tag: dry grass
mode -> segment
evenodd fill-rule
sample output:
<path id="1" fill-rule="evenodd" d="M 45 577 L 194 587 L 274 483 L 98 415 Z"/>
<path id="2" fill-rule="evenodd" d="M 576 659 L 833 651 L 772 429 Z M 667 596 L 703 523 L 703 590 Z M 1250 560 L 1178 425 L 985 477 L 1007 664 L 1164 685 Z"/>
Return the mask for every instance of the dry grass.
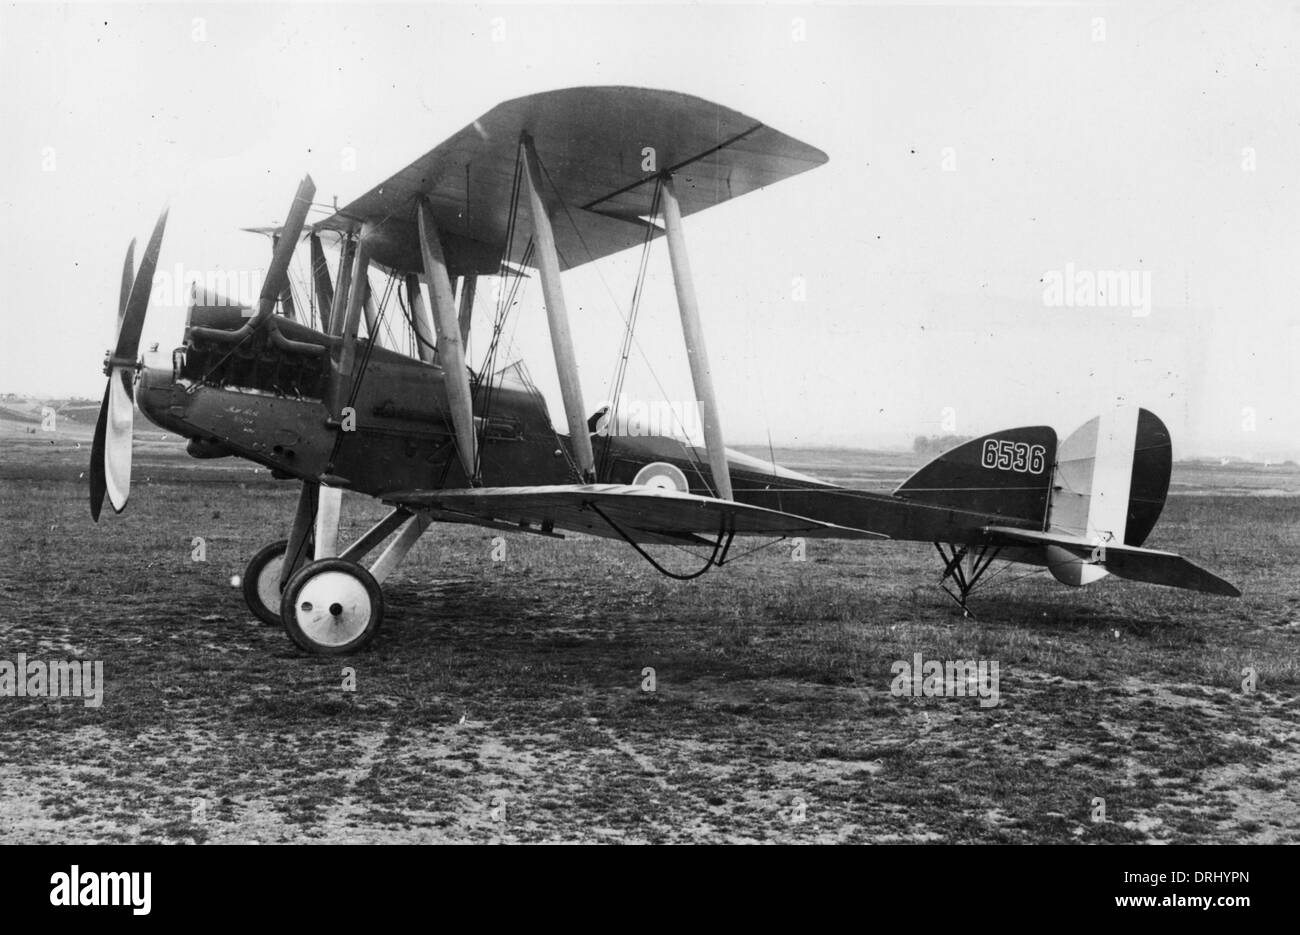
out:
<path id="1" fill-rule="evenodd" d="M 372 650 L 342 662 L 301 656 L 280 631 L 257 624 L 228 581 L 262 543 L 282 535 L 296 493 L 246 465 L 189 462 L 170 444 L 141 444 L 130 511 L 92 526 L 81 477 L 89 444 L 78 434 L 0 438 L 0 656 L 103 659 L 107 684 L 104 706 L 0 697 L 0 841 L 492 841 L 1298 841 L 1297 751 L 1300 609 L 1292 559 L 1300 545 L 1300 497 L 1175 496 L 1150 544 L 1186 553 L 1240 584 L 1246 597 L 1236 602 L 1112 580 L 1078 592 L 1013 567 L 976 600 L 978 620 L 964 620 L 934 585 L 938 562 L 929 546 L 810 543 L 806 563 L 775 546 L 688 585 L 664 580 L 615 542 L 510 537 L 506 562 L 491 562 L 492 531 L 435 528 L 388 586 L 388 622 Z M 890 663 L 912 657 L 999 661 L 1001 705 L 982 709 L 973 698 L 915 699 L 891 696 Z M 360 532 L 380 509 L 348 502 L 351 529 Z M 207 563 L 190 561 L 193 536 L 206 539 Z M 357 692 L 341 691 L 343 665 L 356 668 Z M 1241 691 L 1244 667 L 1258 671 L 1258 690 Z M 644 668 L 655 668 L 656 692 L 641 691 Z M 1096 797 L 1105 798 L 1106 822 L 1090 821 Z"/>

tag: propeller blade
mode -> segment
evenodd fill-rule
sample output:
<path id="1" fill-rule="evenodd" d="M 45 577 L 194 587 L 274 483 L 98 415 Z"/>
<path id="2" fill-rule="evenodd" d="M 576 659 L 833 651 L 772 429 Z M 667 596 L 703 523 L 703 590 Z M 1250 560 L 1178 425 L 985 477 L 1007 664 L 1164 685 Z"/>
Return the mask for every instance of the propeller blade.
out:
<path id="1" fill-rule="evenodd" d="M 94 433 L 89 471 L 91 518 L 97 523 L 101 512 L 106 488 L 104 461 L 106 426 L 110 401 L 110 386 L 106 386 Z"/>
<path id="2" fill-rule="evenodd" d="M 118 332 L 120 333 L 134 279 L 134 272 L 133 257 L 136 240 L 133 238 L 128 247 L 124 264 L 122 275 L 118 313 Z"/>
<path id="3" fill-rule="evenodd" d="M 161 243 L 169 209 L 165 206 L 158 219 L 131 287 L 113 357 L 117 361 L 135 361 L 152 287 L 152 282 L 161 247 Z"/>
<path id="4" fill-rule="evenodd" d="M 311 266 L 317 304 L 321 312 L 321 320 L 328 323 L 329 311 L 333 305 L 333 284 L 321 240 L 318 234 L 312 233 L 310 237 L 310 246 Z"/>
<path id="5" fill-rule="evenodd" d="M 288 287 L 288 270 L 316 190 L 314 182 L 308 174 L 300 183 L 288 216 L 281 230 L 273 252 L 272 260 L 263 283 L 258 305 L 257 318 L 261 319 L 272 312 L 275 304 Z"/>
<path id="6" fill-rule="evenodd" d="M 116 367 L 110 377 L 107 397 L 105 446 L 102 461 L 108 498 L 115 511 L 119 513 L 124 509 L 129 495 L 132 454 L 132 438 L 134 403 L 131 388 L 134 372 L 132 368 Z"/>
<path id="7" fill-rule="evenodd" d="M 134 406 L 133 388 L 138 350 L 169 210 L 165 205 L 156 223 L 138 270 L 133 273 L 135 239 L 128 246 L 123 269 L 118 310 L 118 330 L 115 348 L 105 365 L 109 378 L 94 432 L 89 473 L 91 514 L 98 521 L 106 494 L 116 513 L 123 510 L 129 498 Z"/>

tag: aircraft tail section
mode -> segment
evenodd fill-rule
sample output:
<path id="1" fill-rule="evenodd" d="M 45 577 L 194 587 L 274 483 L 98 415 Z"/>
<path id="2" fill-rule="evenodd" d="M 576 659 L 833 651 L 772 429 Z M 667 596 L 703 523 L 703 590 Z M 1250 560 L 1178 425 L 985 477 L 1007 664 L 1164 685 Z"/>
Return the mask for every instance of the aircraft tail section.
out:
<path id="1" fill-rule="evenodd" d="M 954 579 L 965 597 L 995 554 L 1009 561 L 1045 566 L 1060 583 L 1082 586 L 1112 574 L 1122 578 L 1228 596 L 1240 596 L 1237 587 L 1176 554 L 1142 547 L 1162 512 L 1170 484 L 1173 453 L 1168 429 L 1155 414 L 1132 407 L 1110 411 L 1089 421 L 1059 443 L 1050 427 L 1032 426 L 994 432 L 950 449 L 920 469 L 894 492 L 894 497 L 923 505 L 1000 517 L 982 528 L 977 538 L 953 545 L 944 579 Z M 962 569 L 962 555 L 970 567 Z"/>
<path id="2" fill-rule="evenodd" d="M 1142 546 L 1162 511 L 1168 490 L 1172 464 L 1170 434 L 1161 420 L 1148 410 L 1129 407 L 1103 414 L 1084 424 L 1060 444 L 1054 469 L 1046 532 L 1096 545 Z M 1059 545 L 1047 544 L 1047 565 L 1060 582 L 1078 586 L 1105 576 L 1107 570 L 1101 563 L 1083 563 Z"/>
<path id="3" fill-rule="evenodd" d="M 1053 468 L 1057 458 L 1057 435 L 1049 426 L 1031 426 L 1003 430 L 966 442 L 940 455 L 916 472 L 894 491 L 895 497 L 923 504 L 988 514 L 1031 523 L 1038 529 L 1043 529 L 1050 499 Z"/>

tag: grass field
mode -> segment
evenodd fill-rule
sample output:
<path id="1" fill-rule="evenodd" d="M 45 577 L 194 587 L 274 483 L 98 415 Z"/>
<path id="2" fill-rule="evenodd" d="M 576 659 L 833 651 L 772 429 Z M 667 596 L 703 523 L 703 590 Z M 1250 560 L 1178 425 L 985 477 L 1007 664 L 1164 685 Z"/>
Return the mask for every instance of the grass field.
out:
<path id="1" fill-rule="evenodd" d="M 231 579 L 262 544 L 283 536 L 297 491 L 242 462 L 195 462 L 150 426 L 139 426 L 131 506 L 94 526 L 85 503 L 89 429 L 65 422 L 55 434 L 0 420 L 0 657 L 102 660 L 106 685 L 102 708 L 71 699 L 0 697 L 0 842 L 588 841 L 1300 842 L 1300 593 L 1295 582 L 1300 523 L 1300 475 L 1293 469 L 1177 465 L 1172 496 L 1149 545 L 1181 552 L 1237 583 L 1245 595 L 1234 601 L 1114 580 L 1071 591 L 1041 573 L 1011 566 L 974 599 L 978 619 L 966 619 L 937 587 L 938 559 L 929 545 L 810 542 L 803 562 L 783 542 L 685 585 L 659 577 L 621 543 L 508 537 L 504 561 L 492 561 L 493 531 L 434 527 L 388 584 L 386 625 L 371 649 L 346 660 L 308 657 L 248 612 Z M 891 695 L 891 664 L 919 652 L 927 659 L 997 661 L 1001 704 L 982 708 L 975 698 L 910 698 Z M 906 455 L 777 451 L 778 460 L 797 469 L 886 488 L 915 466 Z M 345 526 L 358 533 L 383 511 L 359 498 L 345 500 Z M 344 666 L 354 669 L 356 691 L 344 691 Z M 202 537 L 207 561 L 194 561 L 195 537 Z M 1244 669 L 1255 670 L 1256 689 L 1243 690 Z"/>

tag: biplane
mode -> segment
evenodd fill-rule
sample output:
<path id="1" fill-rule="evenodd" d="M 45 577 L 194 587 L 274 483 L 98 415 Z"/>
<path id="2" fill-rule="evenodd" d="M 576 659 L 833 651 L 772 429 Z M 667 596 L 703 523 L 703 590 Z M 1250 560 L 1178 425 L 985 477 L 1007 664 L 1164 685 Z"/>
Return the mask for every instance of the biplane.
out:
<path id="1" fill-rule="evenodd" d="M 334 654 L 353 652 L 373 639 L 384 617 L 383 583 L 433 523 L 458 523 L 551 537 L 573 532 L 621 539 L 666 574 L 685 579 L 725 564 L 736 536 L 934 542 L 941 558 L 941 584 L 962 607 L 995 560 L 1041 566 L 1066 585 L 1084 585 L 1106 575 L 1236 597 L 1235 587 L 1178 555 L 1142 547 L 1166 501 L 1172 461 L 1169 433 L 1153 412 L 1131 408 L 1097 417 L 1060 442 L 1051 426 L 1029 426 L 994 432 L 942 454 L 889 494 L 845 489 L 726 448 L 683 230 L 683 218 L 821 165 L 826 154 L 741 113 L 689 95 L 626 87 L 586 87 L 535 94 L 503 103 L 345 207 L 311 222 L 315 184 L 304 177 L 282 226 L 271 229 L 272 258 L 257 300 L 251 307 L 194 286 L 183 339 L 167 366 L 145 365 L 138 348 L 167 216 L 162 213 L 136 270 L 130 246 L 122 274 L 117 345 L 104 360 L 108 381 L 91 451 L 90 502 L 97 522 L 105 498 L 120 513 L 129 496 L 134 406 L 157 426 L 185 437 L 194 458 L 242 457 L 302 486 L 288 532 L 256 553 L 242 578 L 244 598 L 257 618 L 280 626 L 306 652 Z M 562 280 L 562 272 L 640 246 L 643 270 L 651 243 L 666 240 L 704 444 L 671 435 L 622 434 L 587 411 Z M 501 322 L 522 277 L 539 276 L 566 422 L 558 429 L 524 367 L 494 364 Z M 479 278 L 499 277 L 494 333 L 483 366 L 471 368 L 465 354 Z M 353 543 L 338 542 L 342 491 L 378 497 L 390 511 Z M 698 547 L 701 564 L 685 574 L 665 567 L 649 546 Z M 412 339 L 404 352 L 381 341 L 383 314 L 402 315 Z M 289 263 L 304 243 L 309 260 L 308 300 L 294 298 Z M 388 290 L 372 289 L 371 272 L 388 277 Z M 326 247 L 339 256 L 332 273 Z"/>

